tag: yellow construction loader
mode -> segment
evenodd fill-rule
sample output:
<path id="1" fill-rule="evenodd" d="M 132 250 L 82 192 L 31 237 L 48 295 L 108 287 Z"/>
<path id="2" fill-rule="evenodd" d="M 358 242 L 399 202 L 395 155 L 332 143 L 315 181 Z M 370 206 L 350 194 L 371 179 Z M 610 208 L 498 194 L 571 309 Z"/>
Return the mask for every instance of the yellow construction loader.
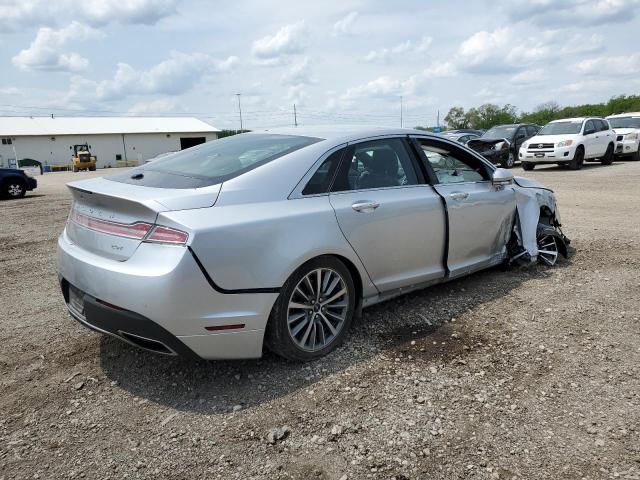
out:
<path id="1" fill-rule="evenodd" d="M 73 149 L 73 155 L 72 159 L 73 167 L 73 171 L 77 172 L 81 170 L 96 171 L 97 156 L 91 156 L 90 147 L 87 143 L 84 144 L 74 145 L 71 147 L 69 147 Z"/>

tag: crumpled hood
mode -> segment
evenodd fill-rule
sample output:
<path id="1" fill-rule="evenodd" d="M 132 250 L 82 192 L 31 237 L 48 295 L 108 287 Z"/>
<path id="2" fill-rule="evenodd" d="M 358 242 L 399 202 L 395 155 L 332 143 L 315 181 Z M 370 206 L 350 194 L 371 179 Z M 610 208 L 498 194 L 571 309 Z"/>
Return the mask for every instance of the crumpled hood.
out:
<path id="1" fill-rule="evenodd" d="M 473 139 L 468 141 L 467 144 L 468 147 L 476 151 L 482 151 L 486 150 L 490 147 L 499 143 L 504 143 L 502 148 L 506 148 L 511 144 L 506 138 L 498 139 L 485 139 L 481 138 L 479 139 Z"/>
<path id="2" fill-rule="evenodd" d="M 524 177 L 514 176 L 514 182 L 519 186 L 523 188 L 537 188 L 547 190 L 553 192 L 553 190 L 534 180 Z"/>

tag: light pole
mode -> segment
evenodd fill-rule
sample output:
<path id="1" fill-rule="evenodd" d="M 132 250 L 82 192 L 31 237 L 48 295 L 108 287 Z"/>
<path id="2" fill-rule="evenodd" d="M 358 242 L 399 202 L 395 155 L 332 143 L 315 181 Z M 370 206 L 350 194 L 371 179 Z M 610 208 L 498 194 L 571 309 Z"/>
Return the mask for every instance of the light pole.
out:
<path id="1" fill-rule="evenodd" d="M 236 94 L 238 101 L 239 116 L 240 124 L 240 133 L 242 133 L 243 127 L 242 113 L 241 106 L 241 99 L 240 101 L 241 94 L 239 93 Z"/>

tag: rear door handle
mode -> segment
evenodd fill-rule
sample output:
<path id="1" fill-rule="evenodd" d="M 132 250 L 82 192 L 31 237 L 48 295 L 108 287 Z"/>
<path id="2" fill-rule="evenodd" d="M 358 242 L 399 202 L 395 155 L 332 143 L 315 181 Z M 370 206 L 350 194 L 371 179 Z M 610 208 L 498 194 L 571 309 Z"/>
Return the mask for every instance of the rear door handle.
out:
<path id="1" fill-rule="evenodd" d="M 352 208 L 357 212 L 368 213 L 372 212 L 380 206 L 380 204 L 376 202 L 372 201 L 358 201 L 352 204 Z"/>
<path id="2" fill-rule="evenodd" d="M 468 193 L 464 192 L 454 192 L 450 194 L 450 197 L 455 200 L 462 200 L 466 199 L 469 195 Z"/>

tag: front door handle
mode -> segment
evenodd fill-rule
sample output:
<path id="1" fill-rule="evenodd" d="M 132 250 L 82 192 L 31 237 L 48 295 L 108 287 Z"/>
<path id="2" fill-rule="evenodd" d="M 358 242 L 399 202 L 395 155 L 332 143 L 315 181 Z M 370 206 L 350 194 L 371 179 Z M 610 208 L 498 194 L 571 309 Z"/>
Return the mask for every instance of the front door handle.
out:
<path id="1" fill-rule="evenodd" d="M 380 206 L 380 204 L 376 202 L 372 201 L 359 201 L 352 204 L 352 208 L 357 212 L 368 213 L 372 212 Z"/>
<path id="2" fill-rule="evenodd" d="M 458 200 L 458 201 L 466 199 L 469 195 L 468 193 L 464 192 L 454 192 L 450 194 L 451 199 Z"/>

